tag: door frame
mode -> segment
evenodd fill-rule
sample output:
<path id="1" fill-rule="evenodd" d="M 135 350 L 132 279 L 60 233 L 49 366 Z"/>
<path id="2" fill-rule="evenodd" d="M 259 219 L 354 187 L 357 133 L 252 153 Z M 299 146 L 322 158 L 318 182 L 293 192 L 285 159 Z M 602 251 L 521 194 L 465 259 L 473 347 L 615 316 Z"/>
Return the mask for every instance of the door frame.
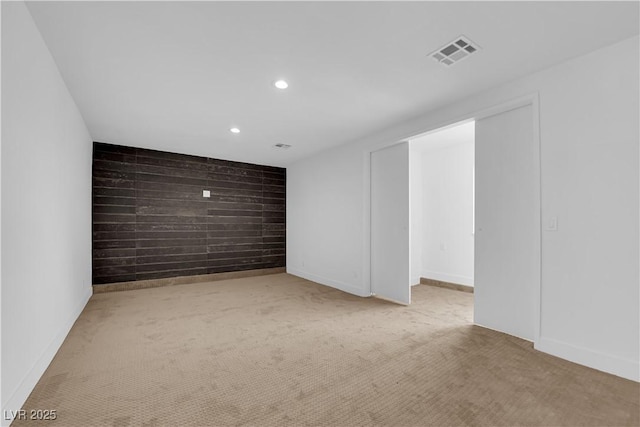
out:
<path id="1" fill-rule="evenodd" d="M 411 136 L 393 140 L 391 142 L 381 143 L 368 147 L 362 152 L 364 189 L 363 194 L 363 268 L 362 275 L 365 286 L 365 291 L 372 295 L 371 282 L 371 153 L 387 147 L 458 125 L 471 120 L 479 120 L 525 106 L 531 105 L 533 130 L 532 140 L 534 153 L 534 198 L 536 205 L 535 213 L 538 226 L 535 242 L 536 262 L 538 266 L 534 280 L 534 345 L 538 344 L 540 339 L 541 319 L 541 257 L 542 253 L 541 242 L 542 233 L 541 214 L 541 175 L 539 93 L 535 92 L 483 108 L 427 126 L 423 131 L 415 133 Z"/>

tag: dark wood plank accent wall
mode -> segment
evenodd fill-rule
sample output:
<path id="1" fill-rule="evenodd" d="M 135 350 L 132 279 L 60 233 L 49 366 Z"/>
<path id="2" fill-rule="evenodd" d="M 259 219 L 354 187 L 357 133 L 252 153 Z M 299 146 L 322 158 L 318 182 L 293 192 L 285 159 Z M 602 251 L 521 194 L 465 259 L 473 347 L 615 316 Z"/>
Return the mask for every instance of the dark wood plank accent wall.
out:
<path id="1" fill-rule="evenodd" d="M 286 169 L 100 143 L 94 143 L 93 166 L 93 284 L 98 284 L 235 271 L 285 266 L 285 239 Z M 203 189 L 211 192 L 211 198 L 203 198 Z"/>

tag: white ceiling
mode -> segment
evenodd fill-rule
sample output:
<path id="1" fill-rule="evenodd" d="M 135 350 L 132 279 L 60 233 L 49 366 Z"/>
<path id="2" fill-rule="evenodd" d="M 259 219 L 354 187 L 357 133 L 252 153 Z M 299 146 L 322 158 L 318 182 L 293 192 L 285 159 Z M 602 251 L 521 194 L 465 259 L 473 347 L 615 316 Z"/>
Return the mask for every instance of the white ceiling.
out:
<path id="1" fill-rule="evenodd" d="M 324 149 L 354 140 L 472 94 L 638 34 L 638 2 L 602 2 L 32 2 L 28 5 L 95 140 L 196 155 L 282 166 Z M 482 50 L 448 69 L 426 55 L 463 34 L 481 46 Z M 286 91 L 276 90 L 271 84 L 280 77 L 291 83 Z M 272 148 L 278 142 L 294 146 L 285 151 Z M 227 130 L 236 125 L 242 133 L 234 135 Z"/>

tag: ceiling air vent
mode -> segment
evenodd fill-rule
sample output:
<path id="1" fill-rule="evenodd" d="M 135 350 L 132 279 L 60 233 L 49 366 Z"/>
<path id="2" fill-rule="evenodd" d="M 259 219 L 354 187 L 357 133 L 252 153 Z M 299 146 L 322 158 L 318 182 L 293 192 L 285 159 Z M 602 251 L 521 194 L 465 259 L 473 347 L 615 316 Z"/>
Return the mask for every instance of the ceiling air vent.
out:
<path id="1" fill-rule="evenodd" d="M 280 143 L 274 145 L 274 148 L 281 149 L 287 149 L 291 148 L 291 145 Z"/>
<path id="2" fill-rule="evenodd" d="M 450 66 L 476 52 L 480 49 L 478 45 L 462 35 L 455 40 L 443 46 L 429 55 L 438 62 L 446 66 Z"/>

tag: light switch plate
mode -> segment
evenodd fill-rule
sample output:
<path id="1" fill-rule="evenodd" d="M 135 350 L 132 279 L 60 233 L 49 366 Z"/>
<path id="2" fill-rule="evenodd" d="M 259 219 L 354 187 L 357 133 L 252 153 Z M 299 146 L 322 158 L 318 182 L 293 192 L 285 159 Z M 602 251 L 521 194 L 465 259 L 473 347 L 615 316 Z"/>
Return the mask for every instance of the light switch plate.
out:
<path id="1" fill-rule="evenodd" d="M 203 190 L 203 194 L 202 192 L 203 197 L 208 198 L 210 198 L 210 191 L 208 190 Z"/>

